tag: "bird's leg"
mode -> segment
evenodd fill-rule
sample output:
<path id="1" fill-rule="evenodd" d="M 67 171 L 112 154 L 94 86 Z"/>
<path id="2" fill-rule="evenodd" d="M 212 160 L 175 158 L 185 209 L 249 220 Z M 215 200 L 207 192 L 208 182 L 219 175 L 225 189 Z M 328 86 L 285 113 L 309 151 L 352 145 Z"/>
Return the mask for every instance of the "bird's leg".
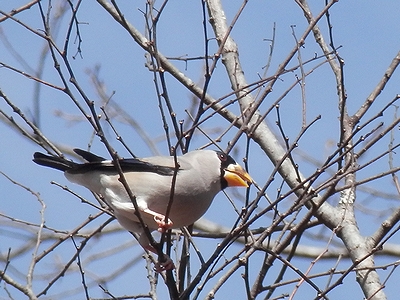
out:
<path id="1" fill-rule="evenodd" d="M 149 238 L 144 231 L 141 225 L 138 223 L 139 228 L 134 228 L 133 232 L 136 232 L 139 236 L 137 237 L 140 245 L 145 249 L 153 253 L 158 255 L 158 261 L 155 263 L 154 270 L 159 273 L 163 271 L 171 270 L 175 269 L 175 265 L 170 257 L 162 252 L 160 245 L 156 243 L 153 247 L 151 244 Z M 143 211 L 151 215 L 155 218 L 160 216 L 164 219 L 165 217 L 162 215 L 154 212 L 148 209 L 144 209 Z M 172 221 L 169 220 L 169 226 L 172 226 Z M 162 222 L 164 224 L 166 223 Z"/>
<path id="2" fill-rule="evenodd" d="M 167 222 L 165 222 L 165 216 L 159 213 L 153 211 L 147 208 L 146 207 L 143 211 L 143 212 L 153 216 L 154 220 L 158 225 L 158 231 L 160 232 L 164 232 L 171 228 L 173 224 L 173 222 L 168 218 Z"/>

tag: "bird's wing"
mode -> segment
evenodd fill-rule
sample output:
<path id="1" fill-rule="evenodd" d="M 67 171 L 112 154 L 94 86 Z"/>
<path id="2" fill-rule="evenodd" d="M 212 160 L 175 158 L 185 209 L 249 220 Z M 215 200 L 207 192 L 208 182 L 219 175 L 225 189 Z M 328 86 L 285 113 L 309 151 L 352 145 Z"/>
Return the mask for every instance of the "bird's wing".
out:
<path id="1" fill-rule="evenodd" d="M 128 171 L 135 172 L 147 172 L 156 173 L 160 175 L 173 175 L 175 171 L 175 167 L 166 165 L 164 164 L 154 164 L 147 161 L 142 160 L 134 158 L 131 158 L 127 159 L 123 159 L 119 161 L 120 164 L 123 171 L 130 172 Z"/>
<path id="2" fill-rule="evenodd" d="M 104 161 L 107 159 L 100 156 L 98 156 L 90 152 L 77 148 L 76 148 L 72 150 L 74 151 L 74 152 L 86 160 L 86 161 L 91 162 L 99 162 Z"/>
<path id="3" fill-rule="evenodd" d="M 175 168 L 170 157 L 159 157 L 154 157 L 147 159 L 130 158 L 124 159 L 120 159 L 119 163 L 123 172 L 147 172 L 156 173 L 160 175 L 173 175 L 175 171 Z M 75 164 L 72 169 L 68 169 L 68 173 L 72 174 L 83 173 L 91 171 L 97 171 L 101 170 L 108 171 L 116 170 L 113 160 L 108 160 L 102 157 L 81 149 L 74 149 L 74 152 L 79 155 L 87 161 L 87 163 L 81 164 Z"/>

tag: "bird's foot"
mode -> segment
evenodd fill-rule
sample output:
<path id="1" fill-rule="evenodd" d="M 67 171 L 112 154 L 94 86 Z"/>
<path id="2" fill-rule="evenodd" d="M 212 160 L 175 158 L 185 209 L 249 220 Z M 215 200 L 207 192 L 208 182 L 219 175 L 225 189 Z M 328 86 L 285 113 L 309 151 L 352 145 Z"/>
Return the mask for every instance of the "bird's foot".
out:
<path id="1" fill-rule="evenodd" d="M 162 262 L 159 261 L 155 264 L 154 269 L 155 272 L 160 273 L 164 271 L 172 270 L 175 269 L 175 266 L 171 258 L 167 255 L 164 256 L 164 261 Z"/>
<path id="2" fill-rule="evenodd" d="M 165 220 L 165 216 L 160 214 L 158 215 L 154 215 L 154 220 L 158 225 L 158 231 L 162 233 L 168 230 L 172 227 L 173 223 L 169 218 L 166 223 Z"/>
<path id="3" fill-rule="evenodd" d="M 146 213 L 147 214 L 152 215 L 155 222 L 157 223 L 158 227 L 158 231 L 163 233 L 164 232 L 172 228 L 173 222 L 168 218 L 167 223 L 166 221 L 166 217 L 162 214 L 158 213 L 147 208 L 142 211 Z"/>
<path id="4" fill-rule="evenodd" d="M 175 269 L 175 266 L 172 260 L 167 254 L 162 253 L 158 256 L 158 260 L 155 264 L 154 269 L 155 272 L 160 273 L 164 271 L 171 270 Z M 159 252 L 153 247 L 154 246 L 149 245 L 143 247 L 146 249 L 156 254 Z"/>

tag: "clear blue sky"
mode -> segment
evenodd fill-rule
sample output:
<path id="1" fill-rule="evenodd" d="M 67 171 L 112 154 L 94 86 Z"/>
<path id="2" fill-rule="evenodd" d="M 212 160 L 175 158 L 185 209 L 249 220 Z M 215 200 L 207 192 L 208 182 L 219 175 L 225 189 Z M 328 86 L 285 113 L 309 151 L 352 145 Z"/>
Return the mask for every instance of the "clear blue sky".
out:
<path id="1" fill-rule="evenodd" d="M 103 81 L 108 95 L 115 91 L 113 99 L 145 129 L 150 138 L 156 140 L 159 153 L 168 154 L 151 72 L 146 69 L 144 53 L 98 4 L 84 0 L 77 16 L 80 22 L 82 57 L 71 59 L 77 79 L 91 99 L 98 100 L 87 71 L 100 66 L 99 76 Z M 335 43 L 345 63 L 345 79 L 350 114 L 361 105 L 380 79 L 400 47 L 398 14 L 400 3 L 393 1 L 378 2 L 374 1 L 340 1 L 330 10 Z M 72 230 L 90 214 L 96 214 L 95 210 L 59 188 L 49 183 L 53 180 L 70 188 L 91 200 L 91 193 L 69 183 L 61 173 L 40 167 L 31 162 L 33 152 L 41 150 L 38 146 L 15 134 L 13 129 L 0 122 L 0 170 L 15 180 L 39 193 L 46 204 L 46 225 L 61 230 Z M 273 25 L 276 24 L 276 41 L 269 76 L 273 73 L 295 44 L 291 25 L 298 38 L 307 26 L 301 11 L 293 1 L 250 1 L 231 34 L 239 46 L 240 59 L 249 83 L 258 80 L 268 57 Z M 300 142 L 299 150 L 322 162 L 331 152 L 337 141 L 338 112 L 333 75 L 326 63 L 307 78 L 307 121 L 312 121 L 319 113 L 323 117 Z M 200 1 L 169 1 L 159 24 L 159 49 L 166 57 L 203 56 L 204 46 Z M 59 146 L 86 148 L 92 136 L 92 129 L 86 121 L 67 121 L 69 117 L 82 117 L 76 107 L 64 94 L 51 88 L 41 86 L 41 131 Z M 42 40 L 11 20 L 0 23 L 2 33 L 29 66 L 24 65 L 12 55 L 4 43 L 0 43 L 0 61 L 30 73 L 37 68 L 38 57 L 44 45 Z M 15 218 L 35 223 L 40 221 L 38 200 L 0 175 L 0 212 Z M 33 114 L 33 81 L 4 68 L 0 68 L 0 89 L 29 117 Z M 106 286 L 120 295 L 148 291 L 144 261 Z M 280 105 L 286 134 L 292 139 L 299 133 L 301 122 L 301 91 L 296 87 Z M 185 109 L 190 105 L 191 94 L 167 75 L 168 90 L 178 119 L 187 119 Z M 236 214 L 224 196 L 220 194 L 205 217 L 224 226 L 232 226 Z M 150 156 L 154 154 L 130 127 L 115 121 L 119 132 L 137 156 Z M 106 276 L 120 261 L 141 255 L 141 250 L 136 247 L 108 259 L 106 265 L 95 264 L 88 266 L 88 272 Z M 254 161 L 250 165 L 251 176 L 262 185 L 273 168 L 261 154 L 257 146 L 252 144 Z M 232 91 L 221 62 L 211 80 L 209 92 L 213 97 L 218 98 Z M 88 257 L 115 244 L 131 241 L 129 233 L 121 232 L 88 246 L 84 256 Z M 52 264 L 65 262 L 73 251 L 72 242 L 67 242 L 36 269 L 39 275 L 52 268 Z M 143 2 L 134 1 L 122 7 L 126 17 L 139 30 L 144 31 Z M 3 256 L 9 248 L 15 249 L 25 241 L 15 232 L 10 234 L 7 227 L 0 222 L 0 252 Z M 195 82 L 203 83 L 203 62 L 192 61 L 187 64 L 175 60 L 175 65 Z M 79 276 L 67 276 L 49 291 L 49 296 L 77 287 L 79 295 L 83 295 Z M 382 95 L 371 116 L 385 103 L 399 93 L 400 76 L 396 73 Z M 295 74 L 288 74 L 275 86 L 274 91 L 260 109 L 266 110 L 295 79 Z M 36 5 L 29 10 L 17 15 L 18 19 L 35 29 L 43 28 Z M 235 286 L 243 291 L 241 278 L 234 277 L 220 292 L 218 299 L 237 296 Z M 352 274 L 345 279 L 347 297 L 361 299 L 362 294 Z M 62 85 L 48 57 L 42 78 L 56 85 Z M 364 195 L 359 201 L 372 209 L 376 207 L 389 210 L 398 202 L 390 201 L 376 203 Z M 309 36 L 302 52 L 305 60 L 322 53 Z M 381 219 L 369 215 L 360 226 L 365 234 L 373 232 Z M 232 19 L 241 3 L 240 1 L 223 1 L 229 23 Z M 8 12 L 28 1 L 2 1 L 0 10 Z M 216 126 L 225 129 L 228 125 L 219 116 L 202 127 L 207 130 Z M 108 129 L 107 136 L 121 156 L 129 156 L 114 138 L 112 130 Z M 308 176 L 315 170 L 315 166 L 299 158 L 301 170 Z M 101 142 L 95 136 L 92 150 L 101 155 L 108 155 Z M 386 290 L 388 297 L 394 298 L 398 291 L 394 280 L 389 280 Z M 205 242 L 198 240 L 203 252 L 208 254 L 218 241 Z M 31 256 L 26 255 L 11 263 L 26 269 Z M 26 127 L 4 102 L 0 100 L 0 109 L 13 116 L 19 123 Z M 239 162 L 244 155 L 245 139 L 239 142 L 236 158 Z M 57 45 L 62 45 L 65 33 L 66 17 L 57 37 Z M 312 274 L 334 265 L 334 261 L 315 265 Z M 343 286 L 329 294 L 332 299 L 342 299 Z M 299 291 L 297 299 L 306 299 L 311 291 L 307 287 Z M 207 143 L 202 136 L 194 139 L 192 149 Z M 101 290 L 95 286 L 90 289 L 92 297 L 101 297 Z M 309 259 L 297 261 L 304 272 L 310 264 Z M 70 42 L 69 57 L 76 54 L 77 43 Z M 316 15 L 325 1 L 311 4 Z M 236 131 L 232 131 L 220 144 L 224 148 Z M 366 171 L 364 175 L 368 176 L 387 166 L 383 164 L 378 169 Z M 210 41 L 210 53 L 216 51 L 215 41 Z M 395 195 L 395 189 L 389 185 L 384 191 Z M 275 114 L 271 114 L 267 121 L 274 126 Z M 321 29 L 326 34 L 326 21 L 321 21 Z M 7 297 L 5 291 L 0 289 L 0 300 Z M 64 112 L 64 119 L 57 115 L 57 111 Z M 269 193 L 275 197 L 276 190 L 272 188 Z M 221 219 L 221 211 L 227 212 Z M 208 27 L 210 38 L 213 31 Z M 298 63 L 293 60 L 290 67 Z M 382 150 L 377 148 L 375 155 Z M 159 291 L 165 288 L 160 284 Z M 400 241 L 393 238 L 392 243 Z"/>

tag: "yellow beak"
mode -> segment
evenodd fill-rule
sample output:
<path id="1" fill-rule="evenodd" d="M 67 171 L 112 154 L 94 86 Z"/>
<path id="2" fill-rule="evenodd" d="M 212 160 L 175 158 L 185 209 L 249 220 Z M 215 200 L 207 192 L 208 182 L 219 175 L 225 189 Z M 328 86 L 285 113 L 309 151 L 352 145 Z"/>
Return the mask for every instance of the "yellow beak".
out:
<path id="1" fill-rule="evenodd" d="M 247 187 L 252 183 L 252 179 L 248 173 L 239 165 L 235 164 L 231 164 L 226 168 L 224 169 L 225 171 L 224 177 L 230 187 L 235 186 L 240 186 Z"/>

